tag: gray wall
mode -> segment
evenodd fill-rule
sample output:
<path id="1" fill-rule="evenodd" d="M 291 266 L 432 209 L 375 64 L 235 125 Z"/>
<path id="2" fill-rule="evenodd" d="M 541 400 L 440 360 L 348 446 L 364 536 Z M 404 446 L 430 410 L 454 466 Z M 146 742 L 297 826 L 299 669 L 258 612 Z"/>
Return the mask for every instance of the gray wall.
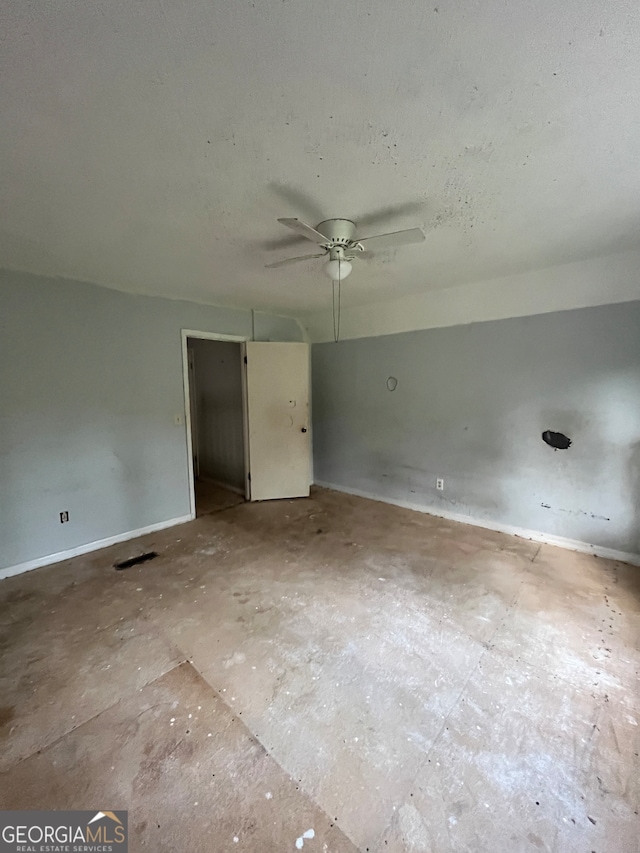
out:
<path id="1" fill-rule="evenodd" d="M 640 301 L 630 303 L 313 346 L 314 480 L 393 499 L 573 539 L 634 554 L 640 553 Z M 564 432 L 574 441 L 571 449 L 554 451 L 540 439 L 545 429 Z M 397 378 L 396 391 L 387 390 L 387 378 Z M 445 491 L 435 490 L 437 476 L 445 479 Z"/>
<path id="2" fill-rule="evenodd" d="M 236 343 L 191 339 L 189 345 L 194 354 L 194 362 L 197 426 L 197 442 L 200 478 L 216 481 L 244 491 L 244 452 L 242 374 L 240 345 Z"/>
<path id="3" fill-rule="evenodd" d="M 5 271 L 0 275 L 0 569 L 189 514 L 188 465 L 185 425 L 175 426 L 174 414 L 184 413 L 181 328 L 251 336 L 251 312 L 215 308 L 178 301 L 129 295 L 83 283 L 51 279 Z M 256 340 L 301 340 L 298 324 L 290 319 L 256 314 Z M 70 523 L 60 524 L 59 511 L 70 511 Z"/>

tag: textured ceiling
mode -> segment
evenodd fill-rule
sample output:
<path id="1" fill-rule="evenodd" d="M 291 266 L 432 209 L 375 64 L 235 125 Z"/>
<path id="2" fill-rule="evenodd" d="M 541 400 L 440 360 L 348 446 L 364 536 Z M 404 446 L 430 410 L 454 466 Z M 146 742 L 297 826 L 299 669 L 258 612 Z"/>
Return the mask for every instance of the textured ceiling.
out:
<path id="1" fill-rule="evenodd" d="M 294 313 L 326 307 L 331 285 L 314 262 L 270 271 L 263 264 L 315 249 L 311 242 L 275 247 L 288 234 L 275 218 L 298 215 L 314 224 L 327 216 L 361 220 L 361 235 L 421 224 L 428 240 L 360 262 L 343 288 L 345 303 L 360 304 L 602 254 L 640 244 L 640 8 L 636 0 L 469 0 L 465 2 L 410 0 L 315 0 L 50 0 L 0 0 L 0 24 L 0 168 L 3 196 L 0 266 L 84 280 L 126 290 L 235 305 L 276 308 Z"/>

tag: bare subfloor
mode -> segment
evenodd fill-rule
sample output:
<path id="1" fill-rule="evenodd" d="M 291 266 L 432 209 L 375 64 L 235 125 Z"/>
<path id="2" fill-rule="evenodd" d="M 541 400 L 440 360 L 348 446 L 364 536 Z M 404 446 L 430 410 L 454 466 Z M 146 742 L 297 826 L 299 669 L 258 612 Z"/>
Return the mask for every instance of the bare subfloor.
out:
<path id="1" fill-rule="evenodd" d="M 640 569 L 319 489 L 307 500 L 240 505 L 204 516 L 191 523 L 1 582 L 0 784 L 2 808 L 128 809 L 132 850 L 224 853 L 410 851 L 630 853 L 640 848 L 638 641 L 640 613 Z M 116 572 L 112 563 L 153 548 L 160 556 L 138 567 Z"/>
<path id="2" fill-rule="evenodd" d="M 236 493 L 212 483 L 201 480 L 196 480 L 195 488 L 196 500 L 197 517 L 233 507 L 244 501 L 244 497 Z"/>

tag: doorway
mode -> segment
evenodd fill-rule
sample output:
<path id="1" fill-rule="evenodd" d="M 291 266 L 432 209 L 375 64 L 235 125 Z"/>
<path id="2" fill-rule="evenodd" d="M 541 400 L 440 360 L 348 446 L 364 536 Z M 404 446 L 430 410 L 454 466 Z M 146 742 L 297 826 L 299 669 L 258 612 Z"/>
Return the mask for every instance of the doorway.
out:
<path id="1" fill-rule="evenodd" d="M 303 342 L 250 341 L 246 338 L 182 329 L 182 346 L 191 518 L 243 502 L 308 497 L 311 480 L 311 451 L 309 423 L 309 346 Z"/>
<path id="2" fill-rule="evenodd" d="M 189 401 L 189 419 L 191 443 L 191 459 L 196 516 L 202 516 L 234 506 L 245 500 L 246 469 L 246 439 L 244 392 L 242 364 L 243 360 L 242 341 L 194 336 L 186 336 Z"/>

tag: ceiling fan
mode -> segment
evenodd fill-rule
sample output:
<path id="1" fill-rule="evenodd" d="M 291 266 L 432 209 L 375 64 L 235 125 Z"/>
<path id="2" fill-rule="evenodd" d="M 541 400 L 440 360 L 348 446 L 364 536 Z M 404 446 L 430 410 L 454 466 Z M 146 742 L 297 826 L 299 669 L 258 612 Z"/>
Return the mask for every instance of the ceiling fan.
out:
<path id="1" fill-rule="evenodd" d="M 316 258 L 327 258 L 327 262 L 323 265 L 323 271 L 331 280 L 339 282 L 345 279 L 352 271 L 351 261 L 370 249 L 388 248 L 405 244 L 418 243 L 425 240 L 425 236 L 420 227 L 366 237 L 356 237 L 356 224 L 348 219 L 329 219 L 319 223 L 315 228 L 296 218 L 279 218 L 279 222 L 322 248 L 323 252 L 290 258 L 265 265 L 269 268 L 275 268 L 288 264 Z"/>

